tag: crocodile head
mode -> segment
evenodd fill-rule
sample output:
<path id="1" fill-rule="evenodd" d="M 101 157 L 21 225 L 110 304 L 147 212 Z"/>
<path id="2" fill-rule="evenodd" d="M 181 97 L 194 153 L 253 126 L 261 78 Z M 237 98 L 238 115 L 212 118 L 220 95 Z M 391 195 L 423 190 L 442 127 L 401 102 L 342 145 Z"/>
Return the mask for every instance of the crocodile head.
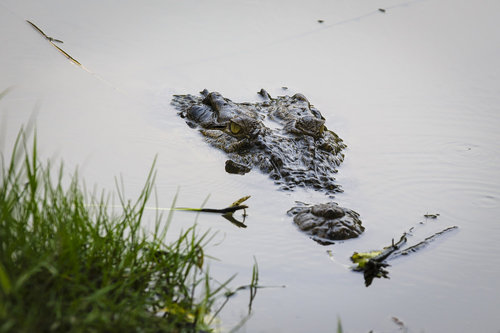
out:
<path id="1" fill-rule="evenodd" d="M 336 169 L 343 159 L 342 149 L 346 146 L 335 133 L 326 128 L 324 118 L 316 107 L 312 106 L 304 95 L 298 94 L 273 98 L 262 89 L 259 93 L 264 100 L 254 103 L 236 103 L 215 92 L 204 90 L 199 96 L 189 95 L 175 95 L 172 103 L 179 111 L 180 116 L 184 118 L 190 126 L 199 128 L 208 143 L 226 152 L 229 159 L 226 163 L 226 171 L 233 173 L 244 173 L 256 168 L 269 175 L 282 189 L 288 190 L 298 187 L 306 187 L 324 191 L 330 194 L 340 191 L 339 186 L 334 182 Z"/>

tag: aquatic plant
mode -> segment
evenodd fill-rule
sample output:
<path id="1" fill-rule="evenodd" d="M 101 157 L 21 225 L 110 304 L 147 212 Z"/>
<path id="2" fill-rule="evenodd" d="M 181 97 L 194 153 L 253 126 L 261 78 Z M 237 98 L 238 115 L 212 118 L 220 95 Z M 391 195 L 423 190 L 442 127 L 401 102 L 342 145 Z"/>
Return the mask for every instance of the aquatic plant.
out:
<path id="1" fill-rule="evenodd" d="M 209 232 L 198 235 L 194 226 L 181 233 L 178 239 L 167 245 L 164 241 L 172 214 L 165 219 L 157 213 L 154 230 L 146 231 L 141 226 L 147 202 L 152 193 L 155 176 L 154 166 L 148 175 L 141 193 L 135 202 L 127 201 L 119 190 L 118 196 L 121 203 L 121 209 L 110 209 L 109 196 L 102 194 L 98 197 L 83 191 L 77 174 L 67 181 L 62 164 L 54 174 L 51 163 L 42 164 L 38 158 L 36 134 L 30 146 L 25 133 L 22 129 L 16 140 L 9 161 L 2 154 L 0 172 L 0 332 L 73 331 L 80 332 L 122 331 L 127 332 L 191 332 L 212 331 L 215 322 L 210 314 L 218 313 L 217 300 L 226 296 L 228 281 L 218 284 L 204 269 L 204 247 L 211 239 Z M 256 283 L 255 266 L 252 280 Z"/>

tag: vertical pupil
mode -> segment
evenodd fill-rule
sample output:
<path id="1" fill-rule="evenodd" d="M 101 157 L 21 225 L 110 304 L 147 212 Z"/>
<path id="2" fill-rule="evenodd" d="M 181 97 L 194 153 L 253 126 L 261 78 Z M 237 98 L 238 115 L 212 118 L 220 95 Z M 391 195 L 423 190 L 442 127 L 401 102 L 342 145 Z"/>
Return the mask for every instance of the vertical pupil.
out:
<path id="1" fill-rule="evenodd" d="M 241 127 L 237 124 L 233 122 L 231 122 L 230 127 L 230 129 L 233 134 L 237 134 L 241 129 Z"/>

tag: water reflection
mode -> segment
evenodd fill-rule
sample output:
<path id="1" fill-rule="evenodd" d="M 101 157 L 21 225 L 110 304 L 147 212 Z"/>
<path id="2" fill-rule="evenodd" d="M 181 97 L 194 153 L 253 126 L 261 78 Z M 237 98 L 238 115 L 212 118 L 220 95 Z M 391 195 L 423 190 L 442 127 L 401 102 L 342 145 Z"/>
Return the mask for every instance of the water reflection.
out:
<path id="1" fill-rule="evenodd" d="M 245 212 L 242 216 L 242 220 L 238 220 L 235 218 L 233 213 L 226 213 L 221 216 L 230 222 L 234 225 L 240 228 L 247 228 L 247 227 L 244 223 L 247 215 Z"/>

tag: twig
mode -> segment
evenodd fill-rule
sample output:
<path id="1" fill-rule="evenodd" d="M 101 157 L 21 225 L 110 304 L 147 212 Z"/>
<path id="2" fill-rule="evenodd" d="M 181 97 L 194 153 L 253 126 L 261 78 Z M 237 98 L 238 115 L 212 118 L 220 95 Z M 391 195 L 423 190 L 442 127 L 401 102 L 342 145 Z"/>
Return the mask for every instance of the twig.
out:
<path id="1" fill-rule="evenodd" d="M 392 259 L 393 258 L 394 258 L 401 255 L 407 255 L 411 252 L 414 252 L 424 247 L 429 243 L 435 240 L 437 237 L 456 229 L 458 229 L 458 226 L 451 226 L 426 238 L 422 241 L 414 245 L 402 250 L 393 253 Z"/>
<path id="2" fill-rule="evenodd" d="M 71 56 L 66 52 L 56 45 L 55 46 L 54 42 L 63 43 L 62 41 L 48 36 L 37 26 L 32 22 L 28 20 L 25 21 L 28 23 L 46 39 L 47 39 L 52 46 L 53 46 L 68 59 L 79 66 L 83 67 L 81 63 Z"/>
<path id="3" fill-rule="evenodd" d="M 172 208 L 173 210 L 188 211 L 206 212 L 213 213 L 221 213 L 219 214 L 233 213 L 238 210 L 240 210 L 248 208 L 248 206 L 244 205 L 239 205 L 235 206 L 232 206 L 221 209 L 205 208 L 194 208 L 180 207 L 176 207 Z"/>

